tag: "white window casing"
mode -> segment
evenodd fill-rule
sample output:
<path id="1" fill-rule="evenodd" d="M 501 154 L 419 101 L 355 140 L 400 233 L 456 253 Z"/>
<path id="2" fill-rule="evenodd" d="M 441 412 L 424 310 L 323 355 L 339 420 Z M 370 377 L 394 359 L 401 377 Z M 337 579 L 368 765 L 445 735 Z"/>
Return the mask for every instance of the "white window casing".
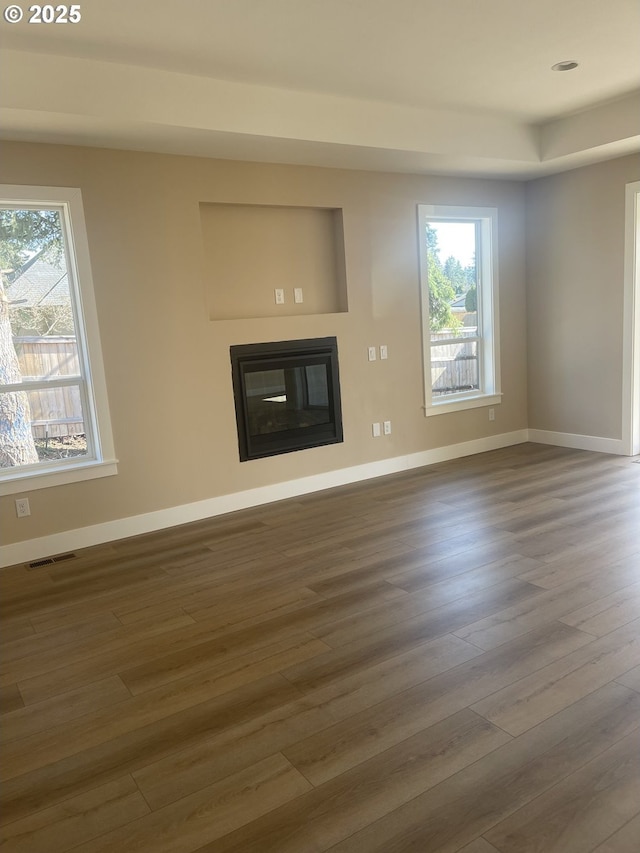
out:
<path id="1" fill-rule="evenodd" d="M 418 204 L 418 215 L 424 392 L 424 411 L 429 416 L 500 404 L 501 400 L 497 244 L 497 208 L 449 206 Z M 429 261 L 426 236 L 428 226 L 438 223 L 474 223 L 476 239 L 477 307 L 477 331 L 475 335 L 457 336 L 455 329 L 449 337 L 432 340 L 429 304 Z M 433 393 L 432 376 L 432 349 L 458 343 L 463 340 L 467 343 L 475 343 L 477 348 L 478 387 L 439 395 Z"/>
<path id="2" fill-rule="evenodd" d="M 57 210 L 59 214 L 62 231 L 71 306 L 74 318 L 76 341 L 80 375 L 47 377 L 11 385 L 0 385 L 0 393 L 18 390 L 37 390 L 48 387 L 63 388 L 71 386 L 78 387 L 81 399 L 87 447 L 86 454 L 64 459 L 42 460 L 35 463 L 0 468 L 0 496 L 117 474 L 117 467 L 110 419 L 106 384 L 81 191 L 75 188 L 0 185 L 0 208 Z"/>

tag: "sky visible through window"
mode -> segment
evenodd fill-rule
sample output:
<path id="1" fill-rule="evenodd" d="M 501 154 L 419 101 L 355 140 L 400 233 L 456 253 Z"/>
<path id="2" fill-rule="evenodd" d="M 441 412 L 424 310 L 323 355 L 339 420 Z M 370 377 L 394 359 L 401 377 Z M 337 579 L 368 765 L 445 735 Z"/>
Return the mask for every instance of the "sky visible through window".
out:
<path id="1" fill-rule="evenodd" d="M 471 222 L 437 222 L 431 221 L 430 225 L 437 232 L 439 256 L 443 263 L 451 256 L 458 260 L 463 267 L 471 265 L 473 261 L 475 252 L 475 224 Z"/>

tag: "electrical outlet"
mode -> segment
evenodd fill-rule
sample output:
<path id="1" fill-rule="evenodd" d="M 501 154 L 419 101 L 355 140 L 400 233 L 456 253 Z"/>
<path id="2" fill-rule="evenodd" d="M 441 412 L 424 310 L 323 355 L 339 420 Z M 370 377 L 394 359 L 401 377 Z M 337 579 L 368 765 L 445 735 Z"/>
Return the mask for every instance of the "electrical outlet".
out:
<path id="1" fill-rule="evenodd" d="M 380 360 L 384 360 L 388 359 L 388 349 L 387 345 L 380 345 L 379 349 L 380 351 Z"/>
<path id="2" fill-rule="evenodd" d="M 390 435 L 392 431 L 391 426 L 391 421 L 384 421 L 383 424 L 383 429 L 384 435 Z"/>
<path id="3" fill-rule="evenodd" d="M 280 305 L 285 303 L 285 294 L 284 289 L 277 288 L 274 292 L 275 298 L 275 303 Z"/>
<path id="4" fill-rule="evenodd" d="M 294 288 L 294 302 L 299 304 L 304 302 L 303 301 L 303 292 L 302 288 Z"/>
<path id="5" fill-rule="evenodd" d="M 31 515 L 30 509 L 29 498 L 20 498 L 15 500 L 16 512 L 17 518 L 27 517 Z"/>
<path id="6" fill-rule="evenodd" d="M 489 408 L 488 412 L 488 416 L 490 422 L 495 421 L 495 409 L 493 408 Z"/>
<path id="7" fill-rule="evenodd" d="M 369 347 L 368 348 L 368 359 L 370 362 L 375 361 L 377 357 L 376 352 L 376 348 L 375 346 L 371 346 Z"/>
<path id="8" fill-rule="evenodd" d="M 372 424 L 372 435 L 375 439 L 375 437 L 380 437 L 381 433 L 380 424 L 379 422 L 376 422 Z"/>

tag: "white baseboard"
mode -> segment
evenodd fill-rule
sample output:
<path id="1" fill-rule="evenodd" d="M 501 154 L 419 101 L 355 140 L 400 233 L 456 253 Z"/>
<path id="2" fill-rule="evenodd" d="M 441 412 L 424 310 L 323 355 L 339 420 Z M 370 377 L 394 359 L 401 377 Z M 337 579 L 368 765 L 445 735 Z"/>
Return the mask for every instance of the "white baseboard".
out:
<path id="1" fill-rule="evenodd" d="M 562 447 L 620 455 L 625 453 L 622 439 L 618 440 L 600 437 L 533 429 L 528 429 L 528 441 Z"/>
<path id="2" fill-rule="evenodd" d="M 0 558 L 0 567 L 15 565 L 70 551 L 208 518 L 247 508 L 369 479 L 526 442 L 528 438 L 528 430 L 516 431 L 338 470 L 208 499 L 189 504 L 67 531 L 4 546 Z"/>

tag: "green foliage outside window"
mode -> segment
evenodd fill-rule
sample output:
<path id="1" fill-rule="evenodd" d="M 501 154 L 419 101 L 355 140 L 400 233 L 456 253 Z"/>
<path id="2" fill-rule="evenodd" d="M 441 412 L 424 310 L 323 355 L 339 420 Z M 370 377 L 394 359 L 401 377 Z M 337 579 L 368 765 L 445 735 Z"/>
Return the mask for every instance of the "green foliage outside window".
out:
<path id="1" fill-rule="evenodd" d="M 462 322 L 452 309 L 452 303 L 459 297 L 466 293 L 465 309 L 468 312 L 477 310 L 468 308 L 468 304 L 475 298 L 468 295 L 476 292 L 475 262 L 465 268 L 455 257 L 450 257 L 442 264 L 439 255 L 437 232 L 431 225 L 426 224 L 426 235 L 428 266 L 429 309 L 431 333 L 450 329 L 455 335 L 462 326 Z"/>

